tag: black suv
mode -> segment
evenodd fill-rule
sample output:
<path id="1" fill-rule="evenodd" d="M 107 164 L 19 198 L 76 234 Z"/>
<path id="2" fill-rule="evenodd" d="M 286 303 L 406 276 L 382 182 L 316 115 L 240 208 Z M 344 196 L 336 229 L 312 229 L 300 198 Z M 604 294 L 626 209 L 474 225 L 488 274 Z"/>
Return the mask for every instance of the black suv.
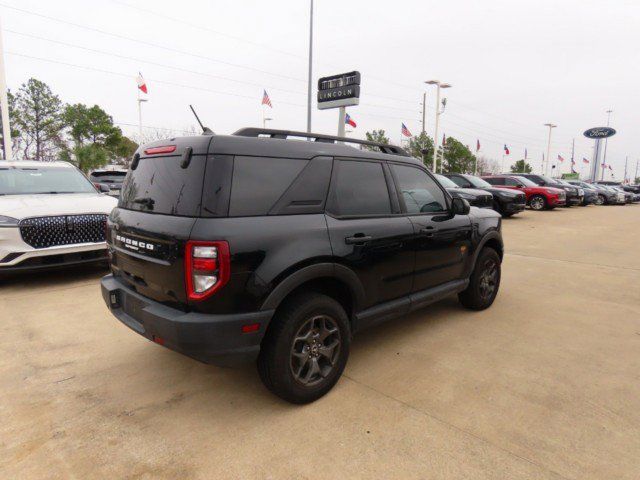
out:
<path id="1" fill-rule="evenodd" d="M 566 195 L 566 207 L 569 207 L 573 205 L 581 205 L 584 200 L 584 191 L 581 187 L 567 185 L 550 178 L 543 175 L 540 175 L 528 173 L 517 173 L 516 175 L 526 178 L 540 186 L 549 187 L 560 189 L 565 191 Z"/>
<path id="2" fill-rule="evenodd" d="M 526 195 L 522 192 L 516 192 L 494 186 L 482 179 L 473 175 L 456 173 L 447 173 L 446 176 L 460 188 L 481 190 L 491 193 L 493 197 L 493 209 L 502 214 L 503 217 L 510 217 L 517 213 L 524 211 L 526 204 Z"/>
<path id="3" fill-rule="evenodd" d="M 257 358 L 260 377 L 271 391 L 292 403 L 306 403 L 321 397 L 336 383 L 346 364 L 353 333 L 399 316 L 456 293 L 464 306 L 478 310 L 489 308 L 498 292 L 503 252 L 500 216 L 492 210 L 471 208 L 464 199 L 452 199 L 420 162 L 398 147 L 330 136 L 250 128 L 229 136 L 209 135 L 170 139 L 141 146 L 133 159 L 117 206 L 109 217 L 107 233 L 112 273 L 101 280 L 103 297 L 111 312 L 132 330 L 161 345 L 207 363 L 226 364 Z M 358 149 L 340 142 L 360 143 L 380 151 Z"/>

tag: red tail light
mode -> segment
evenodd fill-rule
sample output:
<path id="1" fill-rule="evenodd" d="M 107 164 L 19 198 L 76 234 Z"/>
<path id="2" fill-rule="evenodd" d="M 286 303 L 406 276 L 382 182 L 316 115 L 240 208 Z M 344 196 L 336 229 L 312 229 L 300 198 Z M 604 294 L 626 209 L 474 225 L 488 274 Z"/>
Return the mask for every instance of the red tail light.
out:
<path id="1" fill-rule="evenodd" d="M 230 275 L 230 255 L 229 246 L 226 241 L 215 241 L 211 242 L 199 241 L 188 241 L 185 250 L 185 276 L 187 296 L 189 300 L 202 300 L 212 295 L 219 290 L 228 282 Z"/>
<path id="2" fill-rule="evenodd" d="M 173 145 L 170 145 L 166 146 L 152 147 L 144 150 L 145 155 L 154 155 L 171 153 L 175 151 L 177 146 Z"/>

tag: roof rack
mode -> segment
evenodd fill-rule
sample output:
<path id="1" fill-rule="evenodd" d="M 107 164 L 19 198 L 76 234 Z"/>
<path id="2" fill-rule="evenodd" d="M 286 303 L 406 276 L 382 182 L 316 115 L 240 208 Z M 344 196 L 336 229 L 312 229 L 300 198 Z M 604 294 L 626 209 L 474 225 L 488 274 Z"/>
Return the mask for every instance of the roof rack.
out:
<path id="1" fill-rule="evenodd" d="M 237 131 L 232 135 L 247 137 L 255 137 L 266 136 L 270 138 L 283 139 L 290 137 L 299 137 L 312 139 L 314 142 L 327 143 L 331 143 L 344 142 L 376 147 L 383 153 L 404 156 L 410 156 L 403 148 L 393 145 L 358 139 L 320 134 L 295 131 L 248 127 Z"/>

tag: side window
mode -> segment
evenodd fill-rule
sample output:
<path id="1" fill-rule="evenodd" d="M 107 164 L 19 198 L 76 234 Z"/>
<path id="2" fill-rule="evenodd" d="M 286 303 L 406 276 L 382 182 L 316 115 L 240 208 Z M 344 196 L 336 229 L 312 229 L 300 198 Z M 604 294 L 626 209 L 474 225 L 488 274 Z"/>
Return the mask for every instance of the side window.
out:
<path id="1" fill-rule="evenodd" d="M 454 175 L 447 177 L 453 182 L 460 187 L 465 188 L 471 188 L 472 186 L 465 178 L 455 175 Z"/>
<path id="2" fill-rule="evenodd" d="M 508 177 L 504 179 L 506 187 L 507 186 L 511 186 L 516 187 L 522 185 L 516 180 L 512 178 Z"/>
<path id="3" fill-rule="evenodd" d="M 258 157 L 236 156 L 234 160 L 233 175 L 229 212 L 229 216 L 249 216 L 266 215 L 307 164 L 309 160 Z"/>
<path id="4" fill-rule="evenodd" d="M 505 185 L 505 179 L 502 177 L 488 177 L 483 179 L 485 180 L 492 185 L 498 185 L 496 186 Z"/>
<path id="5" fill-rule="evenodd" d="M 382 165 L 378 162 L 338 160 L 335 163 L 336 172 L 329 202 L 328 211 L 337 215 L 353 215 L 358 216 L 391 214 L 391 206 L 388 189 Z"/>
<path id="6" fill-rule="evenodd" d="M 399 189 L 409 214 L 436 212 L 441 212 L 446 210 L 447 206 L 444 193 L 430 176 L 422 170 L 414 167 L 392 164 L 391 167 L 397 180 Z"/>

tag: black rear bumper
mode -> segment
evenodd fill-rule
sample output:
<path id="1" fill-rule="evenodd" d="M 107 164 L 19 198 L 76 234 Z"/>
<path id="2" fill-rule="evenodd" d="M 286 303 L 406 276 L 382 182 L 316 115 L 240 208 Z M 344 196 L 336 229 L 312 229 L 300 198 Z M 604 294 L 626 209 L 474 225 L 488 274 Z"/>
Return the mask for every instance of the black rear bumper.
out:
<path id="1" fill-rule="evenodd" d="M 230 366 L 253 360 L 257 357 L 262 339 L 273 314 L 273 310 L 227 315 L 217 315 L 186 312 L 172 308 L 138 294 L 112 275 L 106 275 L 101 281 L 102 295 L 112 314 L 124 324 L 147 339 L 202 362 L 224 366 Z M 249 333 L 242 333 L 242 326 L 259 323 L 259 330 Z"/>

